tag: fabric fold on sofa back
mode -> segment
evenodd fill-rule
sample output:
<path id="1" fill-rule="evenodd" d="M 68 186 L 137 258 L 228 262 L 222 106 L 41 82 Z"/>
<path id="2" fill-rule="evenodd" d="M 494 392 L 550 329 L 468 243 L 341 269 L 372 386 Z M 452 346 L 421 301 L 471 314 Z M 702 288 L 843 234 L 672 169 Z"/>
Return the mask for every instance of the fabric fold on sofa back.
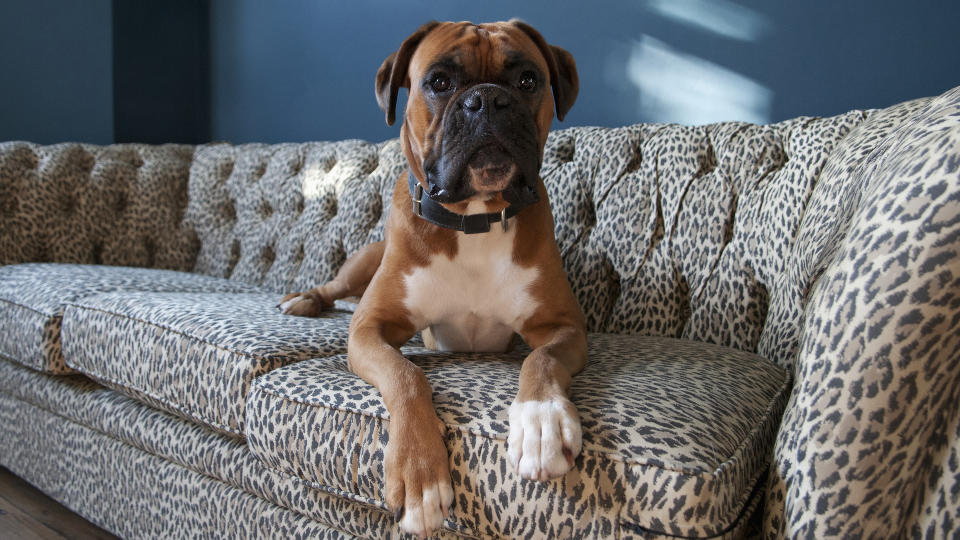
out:
<path id="1" fill-rule="evenodd" d="M 917 116 L 934 103 L 943 100 L 943 96 L 932 99 L 919 99 L 876 111 L 844 139 L 830 155 L 804 209 L 801 222 L 792 240 L 790 253 L 791 264 L 785 268 L 778 285 L 772 290 L 771 309 L 758 348 L 760 353 L 783 366 L 793 366 L 803 337 L 805 307 L 817 282 L 831 263 L 836 259 L 856 215 L 864 211 L 863 202 L 870 185 L 884 172 L 878 165 L 896 139 L 895 134 L 911 131 L 930 122 Z"/>
<path id="2" fill-rule="evenodd" d="M 638 125 L 619 128 L 572 128 L 551 133 L 542 173 L 550 192 L 560 246 L 573 287 L 585 311 L 590 331 L 682 337 L 754 352 L 765 327 L 770 300 L 791 260 L 792 246 L 807 203 L 831 151 L 850 131 L 874 113 L 853 111 L 830 118 L 800 118 L 765 126 L 731 122 L 693 127 L 674 125 Z"/>

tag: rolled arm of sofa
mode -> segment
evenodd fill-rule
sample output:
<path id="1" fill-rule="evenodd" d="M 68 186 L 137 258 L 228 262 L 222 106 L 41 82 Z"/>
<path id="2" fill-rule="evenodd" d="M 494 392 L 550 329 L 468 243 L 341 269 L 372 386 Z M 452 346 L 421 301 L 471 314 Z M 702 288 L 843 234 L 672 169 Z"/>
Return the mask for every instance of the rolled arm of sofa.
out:
<path id="1" fill-rule="evenodd" d="M 937 98 L 875 147 L 853 179 L 849 199 L 836 202 L 850 207 L 835 244 L 829 247 L 823 271 L 807 292 L 795 385 L 778 437 L 766 509 L 765 530 L 767 537 L 933 537 L 960 526 L 955 513 L 960 503 L 960 321 L 960 89 Z"/>
<path id="2" fill-rule="evenodd" d="M 199 246 L 195 233 L 182 226 L 182 217 L 187 204 L 187 190 L 193 147 L 181 145 L 154 146 L 129 144 L 104 146 L 70 143 L 45 146 L 22 142 L 0 142 L 0 264 L 31 262 L 61 262 L 106 264 L 187 270 L 192 267 Z"/>

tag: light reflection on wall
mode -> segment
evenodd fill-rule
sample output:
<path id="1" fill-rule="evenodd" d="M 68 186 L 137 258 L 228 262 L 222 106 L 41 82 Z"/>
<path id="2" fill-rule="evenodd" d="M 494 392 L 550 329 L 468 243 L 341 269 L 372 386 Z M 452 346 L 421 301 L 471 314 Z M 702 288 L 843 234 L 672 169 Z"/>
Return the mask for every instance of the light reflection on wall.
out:
<path id="1" fill-rule="evenodd" d="M 750 42 L 755 42 L 769 31 L 771 24 L 766 17 L 749 8 L 734 3 L 728 0 L 648 0 L 646 4 L 648 9 L 664 17 L 685 25 L 719 35 L 727 38 Z"/>
<path id="2" fill-rule="evenodd" d="M 639 40 L 632 42 L 626 64 L 626 77 L 638 90 L 638 111 L 646 121 L 698 124 L 732 120 L 759 123 L 770 122 L 773 91 L 754 80 L 723 66 L 685 52 L 645 33 Z M 719 37 L 744 42 L 755 42 L 769 32 L 771 24 L 763 15 L 727 0 L 647 0 L 646 7 L 655 14 L 698 31 L 709 32 Z"/>
<path id="3" fill-rule="evenodd" d="M 773 93 L 766 87 L 742 75 L 706 60 L 679 52 L 659 40 L 646 35 L 639 41 L 634 43 L 626 68 L 628 80 L 636 86 L 639 92 L 639 111 L 648 121 L 688 124 L 699 124 L 731 120 L 759 123 L 769 123 Z"/>

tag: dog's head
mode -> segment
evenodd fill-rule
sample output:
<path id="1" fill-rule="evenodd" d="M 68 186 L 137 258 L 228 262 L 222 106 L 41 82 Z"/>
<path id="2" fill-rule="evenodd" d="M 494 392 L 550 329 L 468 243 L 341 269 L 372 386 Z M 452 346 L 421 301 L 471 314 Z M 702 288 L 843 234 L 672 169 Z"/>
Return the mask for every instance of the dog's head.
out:
<path id="1" fill-rule="evenodd" d="M 566 50 L 548 44 L 536 30 L 520 20 L 485 24 L 434 22 L 425 24 L 405 40 L 399 49 L 384 61 L 377 74 L 376 91 L 379 105 L 385 111 L 388 125 L 394 123 L 399 87 L 408 88 L 409 94 L 401 134 L 402 144 L 412 172 L 431 198 L 460 213 L 471 200 L 491 201 L 500 198 L 507 203 L 526 199 L 535 190 L 544 146 L 554 113 L 561 121 L 574 102 L 578 91 L 578 78 L 574 60 Z"/>

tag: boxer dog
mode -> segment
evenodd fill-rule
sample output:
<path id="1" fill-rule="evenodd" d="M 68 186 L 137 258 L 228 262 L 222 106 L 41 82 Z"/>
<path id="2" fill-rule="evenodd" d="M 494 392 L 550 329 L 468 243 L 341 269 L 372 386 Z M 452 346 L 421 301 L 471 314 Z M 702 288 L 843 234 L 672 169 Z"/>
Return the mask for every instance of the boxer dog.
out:
<path id="1" fill-rule="evenodd" d="M 400 141 L 410 168 L 397 180 L 383 242 L 368 245 L 349 258 L 332 281 L 307 292 L 286 295 L 279 306 L 284 313 L 314 317 L 339 298 L 362 295 L 349 329 L 348 360 L 350 369 L 380 391 L 389 413 L 389 440 L 385 453 L 385 499 L 403 530 L 425 537 L 441 526 L 454 500 L 445 445 L 445 427 L 433 409 L 430 385 L 420 368 L 402 356 L 399 348 L 420 330 L 426 345 L 436 350 L 502 352 L 510 348 L 517 334 L 533 349 L 521 366 L 518 393 L 509 410 L 508 456 L 520 477 L 543 481 L 565 474 L 582 448 L 579 414 L 567 395 L 572 376 L 582 369 L 586 356 L 585 320 L 563 270 L 546 191 L 538 172 L 554 112 L 561 121 L 577 97 L 578 79 L 574 60 L 567 51 L 551 45 L 531 26 L 516 20 L 489 24 L 431 22 L 416 30 L 381 66 L 376 77 L 376 96 L 389 124 L 393 125 L 399 88 L 409 89 Z"/>

